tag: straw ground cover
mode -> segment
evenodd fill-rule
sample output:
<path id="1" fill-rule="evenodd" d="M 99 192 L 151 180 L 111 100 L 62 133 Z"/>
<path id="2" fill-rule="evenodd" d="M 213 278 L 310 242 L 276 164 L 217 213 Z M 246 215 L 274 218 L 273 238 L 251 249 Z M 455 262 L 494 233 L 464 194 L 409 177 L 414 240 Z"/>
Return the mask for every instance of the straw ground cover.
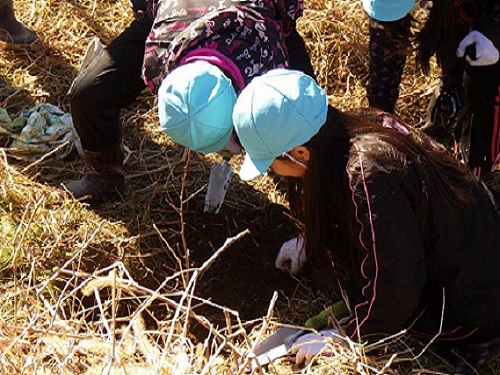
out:
<path id="1" fill-rule="evenodd" d="M 0 266 L 2 280 L 0 298 L 0 374 L 242 374 L 251 371 L 249 354 L 255 344 L 282 324 L 299 324 L 332 301 L 307 278 L 296 279 L 275 269 L 273 262 L 280 245 L 296 232 L 288 213 L 285 187 L 279 178 L 270 174 L 248 185 L 234 176 L 221 212 L 215 216 L 202 213 L 209 168 L 218 158 L 189 152 L 176 146 L 158 128 L 154 97 L 145 91 L 123 114 L 125 141 L 128 151 L 125 165 L 127 189 L 119 200 L 94 209 L 61 195 L 60 182 L 79 177 L 86 167 L 76 154 L 64 162 L 51 160 L 32 163 L 15 158 L 6 147 L 0 151 Z M 6 108 L 12 117 L 33 105 L 47 102 L 69 112 L 67 94 L 87 44 L 95 34 L 106 44 L 132 21 L 128 1 L 69 1 L 15 0 L 18 17 L 37 32 L 40 40 L 28 48 L 0 47 L 0 107 Z M 364 86 L 367 78 L 366 23 L 358 1 L 344 0 L 329 1 L 309 0 L 299 27 L 306 40 L 320 84 L 327 89 L 332 103 L 342 109 L 366 105 Z M 347 347 L 331 346 L 335 356 L 320 358 L 312 367 L 300 368 L 288 358 L 268 368 L 254 368 L 253 373 L 270 374 L 315 373 L 319 374 L 450 373 L 450 367 L 431 351 L 398 335 L 368 347 L 351 342 Z M 422 77 L 409 62 L 403 82 L 397 111 L 417 127 L 423 121 L 429 89 L 437 77 Z M 231 161 L 236 171 L 240 159 Z M 488 371 L 499 374 L 494 365 Z"/>

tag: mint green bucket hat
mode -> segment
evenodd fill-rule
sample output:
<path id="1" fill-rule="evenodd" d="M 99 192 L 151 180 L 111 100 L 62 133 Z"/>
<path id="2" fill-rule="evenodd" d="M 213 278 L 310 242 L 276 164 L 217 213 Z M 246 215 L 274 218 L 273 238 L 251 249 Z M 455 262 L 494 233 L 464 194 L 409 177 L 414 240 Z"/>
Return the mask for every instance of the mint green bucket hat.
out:
<path id="1" fill-rule="evenodd" d="M 363 7 L 366 13 L 372 18 L 379 21 L 392 22 L 404 18 L 413 8 L 415 4 L 415 0 L 363 0 Z"/>
<path id="2" fill-rule="evenodd" d="M 275 158 L 305 143 L 316 134 L 326 121 L 328 101 L 325 91 L 319 87 L 313 78 L 299 71 L 284 69 L 275 69 L 253 79 L 247 87 L 243 89 L 238 98 L 233 111 L 233 122 L 235 130 L 246 153 L 245 158 L 239 173 L 242 180 L 250 180 L 267 171 L 273 162 Z"/>
<path id="3" fill-rule="evenodd" d="M 205 153 L 217 152 L 223 149 L 228 142 L 233 131 L 232 114 L 237 96 L 231 80 L 225 75 L 221 69 L 214 65 L 204 61 L 195 61 L 176 68 L 165 77 L 158 91 L 158 114 L 161 128 L 177 143 L 190 149 Z"/>

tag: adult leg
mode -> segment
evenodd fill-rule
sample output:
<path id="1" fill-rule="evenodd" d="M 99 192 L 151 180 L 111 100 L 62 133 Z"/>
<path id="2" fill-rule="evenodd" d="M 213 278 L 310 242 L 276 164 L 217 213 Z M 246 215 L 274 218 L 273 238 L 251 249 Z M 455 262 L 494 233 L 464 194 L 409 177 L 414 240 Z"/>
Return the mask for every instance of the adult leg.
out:
<path id="1" fill-rule="evenodd" d="M 36 33 L 26 27 L 16 19 L 15 13 L 12 0 L 0 0 L 0 28 L 6 31 L 0 34 L 0 40 L 17 44 L 28 44 L 34 42 L 37 38 Z"/>
<path id="2" fill-rule="evenodd" d="M 407 16 L 404 18 L 394 22 L 383 22 L 372 19 L 369 20 L 369 78 L 366 91 L 369 104 L 370 107 L 379 109 L 393 114 L 399 94 L 399 89 L 407 55 L 411 50 L 411 17 Z"/>
<path id="3" fill-rule="evenodd" d="M 86 161 L 92 170 L 79 181 L 69 183 L 65 187 L 77 198 L 83 198 L 92 203 L 100 203 L 109 199 L 124 187 L 123 163 L 122 128 L 120 121 L 120 113 L 122 109 L 131 104 L 145 87 L 141 74 L 146 39 L 152 26 L 152 20 L 148 18 L 143 18 L 132 22 L 130 26 L 97 56 L 90 63 L 76 78 L 70 90 L 70 98 L 71 112 L 74 125 L 80 137 Z"/>

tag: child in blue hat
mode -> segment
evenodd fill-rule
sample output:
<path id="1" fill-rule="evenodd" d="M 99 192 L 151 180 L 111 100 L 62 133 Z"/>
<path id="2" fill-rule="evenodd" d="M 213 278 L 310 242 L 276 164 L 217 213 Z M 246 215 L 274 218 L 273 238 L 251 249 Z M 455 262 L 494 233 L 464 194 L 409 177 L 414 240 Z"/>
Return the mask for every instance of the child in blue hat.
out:
<path id="1" fill-rule="evenodd" d="M 500 0 L 363 0 L 363 7 L 369 17 L 369 48 L 370 62 L 367 95 L 370 106 L 392 113 L 395 109 L 406 60 L 414 48 L 417 53 L 417 61 L 425 75 L 431 71 L 431 57 L 435 55 L 441 79 L 429 103 L 424 131 L 443 144 L 451 150 L 459 150 L 462 159 L 476 175 L 482 179 L 500 178 L 493 171 L 500 170 L 500 13 Z M 415 33 L 411 23 L 416 23 L 412 11 L 420 6 L 426 9 L 427 17 Z"/>
<path id="2" fill-rule="evenodd" d="M 290 205 L 303 228 L 301 238 L 285 245 L 278 256 L 277 265 L 291 264 L 297 271 L 306 260 L 318 279 L 331 288 L 336 296 L 345 296 L 353 314 L 343 328 L 351 340 L 372 343 L 407 330 L 409 335 L 425 342 L 435 340 L 433 345 L 455 361 L 457 372 L 465 374 L 471 367 L 478 368 L 500 353 L 500 217 L 497 211 L 500 197 L 475 178 L 467 168 L 428 136 L 406 125 L 387 113 L 368 110 L 344 113 L 328 106 L 325 94 L 310 77 L 296 71 L 278 69 L 256 78 L 238 95 L 233 114 L 234 126 L 246 154 L 240 173 L 242 179 L 249 180 L 270 169 L 288 179 L 295 196 L 290 196 Z M 293 349 L 298 362 L 309 361 L 321 351 L 327 350 L 327 342 L 343 342 L 335 328 L 302 336 Z"/>
<path id="3" fill-rule="evenodd" d="M 157 95 L 160 126 L 175 142 L 197 151 L 208 153 L 227 149 L 232 152 L 239 152 L 240 147 L 233 137 L 231 114 L 238 93 L 256 76 L 275 68 L 293 67 L 315 76 L 302 39 L 294 26 L 303 9 L 303 0 L 291 0 L 234 1 L 228 0 L 182 0 L 178 1 L 156 0 L 134 0 L 136 20 L 82 71 L 74 81 L 70 93 L 72 118 L 82 143 L 86 160 L 92 171 L 79 180 L 67 184 L 66 188 L 77 198 L 84 198 L 93 204 L 108 200 L 124 187 L 123 156 L 120 110 L 131 103 L 146 86 Z"/>

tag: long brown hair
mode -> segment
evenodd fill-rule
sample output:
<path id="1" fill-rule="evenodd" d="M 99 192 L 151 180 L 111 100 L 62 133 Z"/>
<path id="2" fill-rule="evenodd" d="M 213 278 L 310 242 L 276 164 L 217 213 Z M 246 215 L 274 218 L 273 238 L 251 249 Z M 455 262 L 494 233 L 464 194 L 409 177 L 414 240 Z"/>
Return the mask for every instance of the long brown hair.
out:
<path id="1" fill-rule="evenodd" d="M 353 141 L 362 146 L 364 138 L 379 140 L 390 146 L 392 155 L 402 155 L 401 165 L 410 164 L 415 167 L 423 181 L 421 202 L 416 212 L 417 219 L 422 229 L 425 230 L 429 195 L 434 194 L 439 206 L 432 209 L 442 210 L 442 216 L 453 215 L 458 206 L 471 203 L 473 178 L 464 165 L 460 163 L 440 145 L 424 134 L 406 127 L 408 134 L 385 128 L 378 122 L 376 113 L 370 110 L 342 113 L 330 106 L 326 123 L 314 137 L 305 144 L 311 154 L 306 177 L 301 181 L 293 179 L 291 185 L 290 205 L 304 223 L 306 253 L 316 274 L 321 279 L 331 281 L 349 279 L 360 280 L 358 255 L 362 253 L 357 240 L 359 229 L 351 196 L 348 173 L 346 169 L 349 157 L 358 152 L 353 146 Z M 360 157 L 368 161 L 376 163 L 380 160 L 392 161 L 387 155 L 387 148 L 365 147 Z M 433 185 L 432 189 L 424 188 Z M 364 178 L 370 178 L 369 174 Z"/>

